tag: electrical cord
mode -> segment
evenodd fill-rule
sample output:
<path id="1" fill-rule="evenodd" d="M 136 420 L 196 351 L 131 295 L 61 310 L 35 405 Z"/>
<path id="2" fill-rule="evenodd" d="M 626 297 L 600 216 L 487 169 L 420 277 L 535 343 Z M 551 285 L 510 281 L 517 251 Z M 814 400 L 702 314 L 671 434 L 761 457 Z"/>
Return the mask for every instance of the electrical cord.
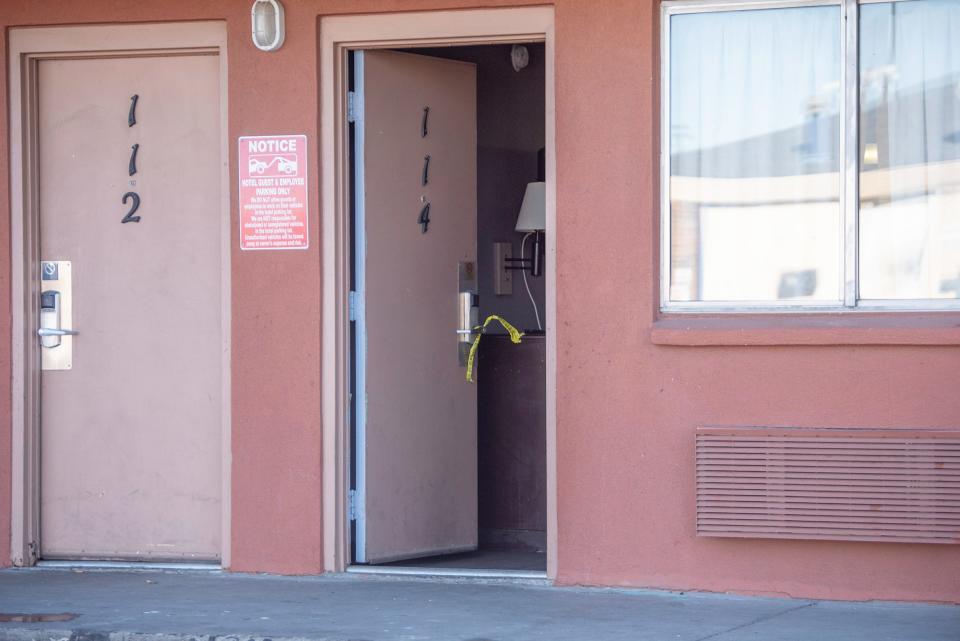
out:
<path id="1" fill-rule="evenodd" d="M 527 276 L 527 270 L 525 267 L 522 271 L 522 275 L 525 288 L 533 308 L 537 324 L 538 330 L 543 330 L 537 306 L 528 283 Z M 525 244 L 529 236 L 537 232 L 529 232 L 524 235 L 521 244 L 521 265 L 525 264 L 523 261 L 525 258 Z"/>

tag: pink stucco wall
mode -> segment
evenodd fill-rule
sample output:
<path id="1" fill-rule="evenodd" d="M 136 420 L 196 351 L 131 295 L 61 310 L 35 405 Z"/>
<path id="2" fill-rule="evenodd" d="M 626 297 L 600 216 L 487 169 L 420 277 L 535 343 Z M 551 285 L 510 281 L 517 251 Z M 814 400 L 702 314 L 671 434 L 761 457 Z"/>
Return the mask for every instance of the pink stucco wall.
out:
<path id="1" fill-rule="evenodd" d="M 843 323 L 815 316 L 782 331 L 774 318 L 741 333 L 737 321 L 701 319 L 699 325 L 717 330 L 685 338 L 683 330 L 658 329 L 657 341 L 733 343 L 725 346 L 658 345 L 652 342 L 658 295 L 658 94 L 658 9 L 655 2 L 620 0 L 601 3 L 557 2 L 558 248 L 558 358 L 559 578 L 561 582 L 652 586 L 851 599 L 960 600 L 960 546 L 705 539 L 694 536 L 694 429 L 703 424 L 960 428 L 960 397 L 955 393 L 960 354 L 957 315 L 938 319 L 940 346 L 841 344 L 873 342 L 874 319 Z M 900 317 L 900 342 L 909 342 L 914 320 Z M 834 342 L 831 346 L 783 345 L 800 342 Z M 761 341 L 768 345 L 736 345 Z"/>
<path id="2" fill-rule="evenodd" d="M 653 0 L 556 0 L 558 262 L 558 582 L 713 590 L 827 598 L 960 601 L 960 546 L 702 539 L 694 536 L 693 439 L 696 426 L 704 424 L 960 428 L 960 396 L 955 393 L 960 354 L 960 315 L 843 320 L 825 318 L 671 321 L 657 318 L 658 6 Z M 311 250 L 304 252 L 233 253 L 233 457 L 232 570 L 314 574 L 322 570 L 320 411 L 320 252 L 317 179 L 311 183 Z M 249 0 L 140 2 L 7 0 L 0 11 L 0 26 L 223 18 L 229 27 L 229 136 L 269 133 L 306 133 L 314 159 L 318 149 L 317 17 L 335 13 L 514 5 L 518 2 L 469 0 L 287 0 L 287 42 L 278 54 L 261 54 L 249 43 Z M 0 377 L 0 537 L 0 560 L 9 558 L 10 442 L 9 376 Z M 0 197 L 0 344 L 9 344 L 9 199 Z M 294 297 L 307 308 L 297 318 L 287 312 Z M 8 149 L 6 117 L 0 127 L 0 149 Z M 0 350 L 0 366 L 9 372 L 9 350 Z M 7 154 L 0 152 L 0 174 L 8 177 Z M 235 142 L 231 146 L 231 176 L 236 176 Z M 0 98 L 6 104 L 6 80 Z"/>
<path id="3" fill-rule="evenodd" d="M 317 217 L 318 179 L 310 183 L 310 251 L 241 253 L 234 242 L 232 258 L 232 464 L 232 569 L 286 573 L 316 573 L 322 570 L 319 367 L 320 351 L 320 280 L 319 225 Z M 249 40 L 249 2 L 244 0 L 197 2 L 175 0 L 159 3 L 96 1 L 87 2 L 11 0 L 0 9 L 2 27 L 37 25 L 209 19 L 224 19 L 228 25 L 230 174 L 230 195 L 237 194 L 236 139 L 240 135 L 271 133 L 306 133 L 312 155 L 315 159 L 317 142 L 316 3 L 287 2 L 287 41 L 281 52 L 260 56 Z M 0 199 L 2 246 L 0 293 L 4 305 L 9 305 L 9 223 L 9 198 Z M 5 461 L 9 459 L 9 377 L 3 377 L 0 392 L 0 443 Z M 0 511 L 3 559 L 9 559 L 9 506 Z M 9 313 L 0 313 L 0 342 L 9 346 Z M 0 487 L 4 507 L 10 495 L 9 467 L 4 465 Z M 288 312 L 295 297 L 303 313 L 297 317 Z M 232 238 L 238 238 L 237 216 L 234 202 Z M 1 350 L 2 365 L 9 371 L 9 350 Z M 0 141 L 7 150 L 5 122 Z M 5 175 L 8 156 L 1 155 Z"/>

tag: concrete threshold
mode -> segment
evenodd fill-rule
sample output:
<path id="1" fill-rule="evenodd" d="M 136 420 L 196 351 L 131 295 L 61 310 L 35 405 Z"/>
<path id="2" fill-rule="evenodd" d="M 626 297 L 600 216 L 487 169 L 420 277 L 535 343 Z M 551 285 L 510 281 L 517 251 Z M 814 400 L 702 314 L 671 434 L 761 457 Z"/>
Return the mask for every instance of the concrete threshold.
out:
<path id="1" fill-rule="evenodd" d="M 157 570 L 198 571 L 219 572 L 223 569 L 216 563 L 153 562 L 96 561 L 68 560 L 40 560 L 35 567 L 39 569 L 72 570 L 76 569 L 84 570 L 120 571 L 129 570 Z"/>
<path id="2" fill-rule="evenodd" d="M 527 582 L 535 582 L 545 585 L 550 585 L 546 572 L 523 570 L 502 570 L 459 568 L 407 566 L 382 566 L 354 565 L 347 568 L 346 572 L 350 574 L 408 577 L 439 578 L 484 579 L 517 580 Z"/>
<path id="3" fill-rule="evenodd" d="M 492 578 L 434 577 L 348 573 L 339 575 L 296 577 L 132 568 L 124 571 L 76 568 L 58 568 L 0 570 L 0 641 L 426 641 L 932 641 L 960 640 L 960 606 L 892 603 L 855 603 L 635 590 L 561 587 Z"/>

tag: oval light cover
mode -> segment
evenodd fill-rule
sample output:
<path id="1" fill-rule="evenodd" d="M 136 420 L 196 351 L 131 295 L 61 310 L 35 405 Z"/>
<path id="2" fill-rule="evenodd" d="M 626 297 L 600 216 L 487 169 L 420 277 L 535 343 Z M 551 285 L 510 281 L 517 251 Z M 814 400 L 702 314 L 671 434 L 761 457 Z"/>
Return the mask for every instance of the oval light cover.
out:
<path id="1" fill-rule="evenodd" d="M 284 12 L 282 4 L 277 0 L 254 0 L 251 10 L 251 19 L 252 39 L 255 46 L 262 51 L 274 51 L 280 48 L 284 41 Z"/>

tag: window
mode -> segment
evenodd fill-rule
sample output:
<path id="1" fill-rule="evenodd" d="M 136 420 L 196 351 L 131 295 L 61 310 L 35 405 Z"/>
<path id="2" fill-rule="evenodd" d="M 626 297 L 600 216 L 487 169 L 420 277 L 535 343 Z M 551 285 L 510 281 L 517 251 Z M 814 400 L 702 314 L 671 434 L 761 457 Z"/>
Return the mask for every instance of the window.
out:
<path id="1" fill-rule="evenodd" d="M 685 2 L 665 3 L 663 40 L 662 305 L 666 310 L 819 309 L 960 309 L 960 46 L 960 1 L 924 0 L 741 3 L 734 0 L 717 6 Z"/>

